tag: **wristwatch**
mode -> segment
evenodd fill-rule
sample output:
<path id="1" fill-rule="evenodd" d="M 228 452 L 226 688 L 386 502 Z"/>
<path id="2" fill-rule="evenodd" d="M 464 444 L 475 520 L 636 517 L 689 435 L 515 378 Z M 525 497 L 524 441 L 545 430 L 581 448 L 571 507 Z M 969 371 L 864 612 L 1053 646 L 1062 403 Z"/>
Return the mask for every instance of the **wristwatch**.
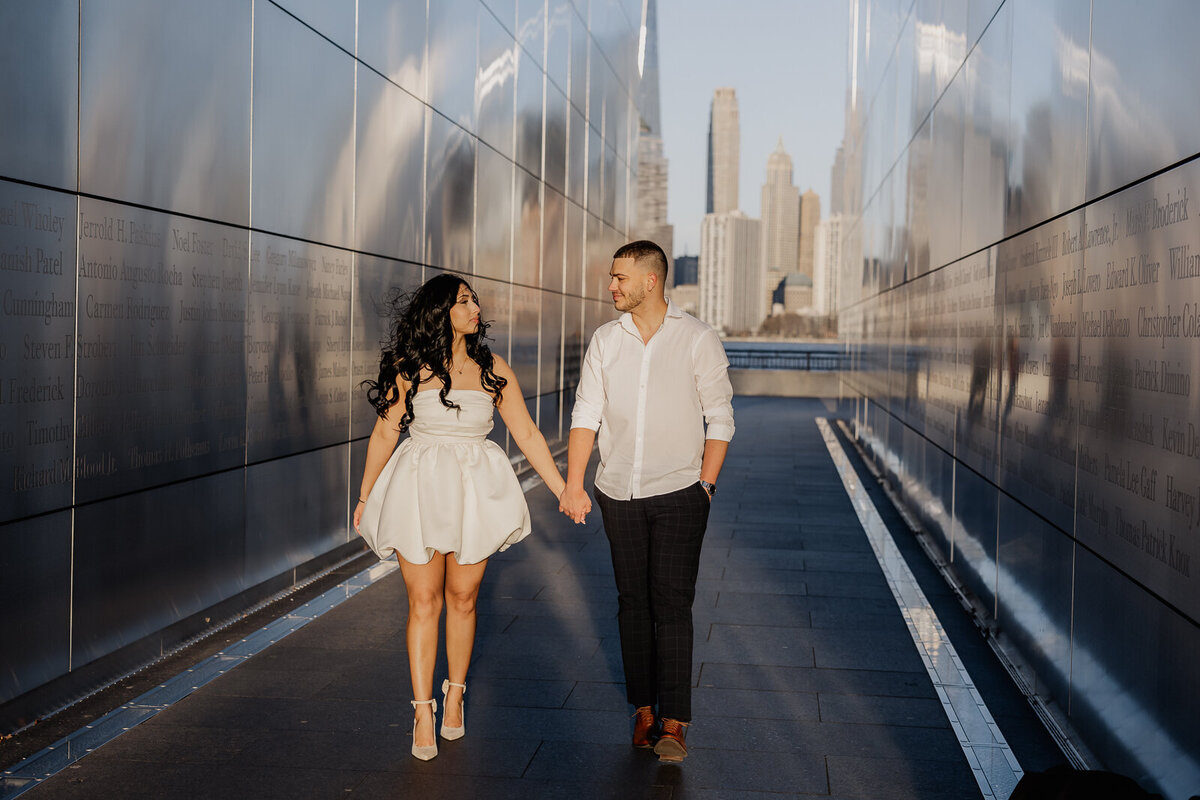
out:
<path id="1" fill-rule="evenodd" d="M 715 495 L 716 489 L 716 485 L 712 483 L 702 480 L 698 481 L 702 487 L 708 494 L 711 499 Z"/>

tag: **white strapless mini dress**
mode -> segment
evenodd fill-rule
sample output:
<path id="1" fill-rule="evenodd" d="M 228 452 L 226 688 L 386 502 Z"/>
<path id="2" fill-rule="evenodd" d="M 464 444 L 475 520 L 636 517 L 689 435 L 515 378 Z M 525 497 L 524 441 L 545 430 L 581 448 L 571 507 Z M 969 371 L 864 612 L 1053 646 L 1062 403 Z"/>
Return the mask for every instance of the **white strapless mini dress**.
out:
<path id="1" fill-rule="evenodd" d="M 437 553 L 453 553 L 460 564 L 475 564 L 525 538 L 531 532 L 529 509 L 508 457 L 496 443 L 486 438 L 493 427 L 492 396 L 480 390 L 451 389 L 447 398 L 461 407 L 457 410 L 443 407 L 436 390 L 419 391 L 413 398 L 414 419 L 409 428 L 409 436 L 395 450 L 367 496 L 359 532 L 381 560 L 395 553 L 409 563 L 425 564 Z"/>

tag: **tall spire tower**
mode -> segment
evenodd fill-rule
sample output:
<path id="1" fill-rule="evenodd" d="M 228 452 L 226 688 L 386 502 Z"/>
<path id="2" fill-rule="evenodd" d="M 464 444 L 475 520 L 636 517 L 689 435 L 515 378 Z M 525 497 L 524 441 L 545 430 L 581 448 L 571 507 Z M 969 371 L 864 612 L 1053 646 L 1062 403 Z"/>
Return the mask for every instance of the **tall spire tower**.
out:
<path id="1" fill-rule="evenodd" d="M 719 88 L 715 90 L 711 110 L 709 134 L 706 213 L 724 213 L 738 208 L 739 156 L 740 144 L 738 109 L 735 90 L 731 88 Z"/>
<path id="2" fill-rule="evenodd" d="M 768 314 L 772 307 L 771 298 L 785 275 L 797 270 L 800 235 L 800 196 L 797 188 L 793 183 L 793 166 L 791 157 L 785 152 L 781 137 L 776 149 L 768 158 L 766 181 L 762 188 L 761 204 L 763 241 L 761 249 L 765 274 L 766 306 Z"/>

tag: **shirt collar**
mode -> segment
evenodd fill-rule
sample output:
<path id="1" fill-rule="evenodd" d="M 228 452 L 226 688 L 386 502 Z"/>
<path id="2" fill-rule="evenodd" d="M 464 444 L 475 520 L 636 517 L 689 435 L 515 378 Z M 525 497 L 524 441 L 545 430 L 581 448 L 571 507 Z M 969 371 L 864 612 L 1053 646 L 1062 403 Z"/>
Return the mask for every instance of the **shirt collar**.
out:
<path id="1" fill-rule="evenodd" d="M 620 325 L 628 332 L 636 336 L 640 339 L 641 335 L 633 321 L 631 312 L 624 312 L 619 318 Z M 668 318 L 683 318 L 683 311 L 671 301 L 669 297 L 665 298 L 668 306 L 664 319 L 663 326 L 665 326 Z"/>

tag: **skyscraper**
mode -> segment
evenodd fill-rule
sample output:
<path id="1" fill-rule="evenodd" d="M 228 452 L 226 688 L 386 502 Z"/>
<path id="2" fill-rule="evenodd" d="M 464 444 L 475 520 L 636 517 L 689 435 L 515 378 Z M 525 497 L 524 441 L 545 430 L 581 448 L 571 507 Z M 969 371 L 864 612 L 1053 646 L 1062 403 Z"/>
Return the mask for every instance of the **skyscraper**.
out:
<path id="1" fill-rule="evenodd" d="M 813 290 L 813 311 L 819 315 L 832 316 L 837 315 L 838 297 L 838 279 L 842 256 L 843 214 L 832 214 L 817 225 L 815 236 Z"/>
<path id="2" fill-rule="evenodd" d="M 673 226 L 669 224 L 667 217 L 668 185 L 668 160 L 664 155 L 662 138 L 643 125 L 638 141 L 638 167 L 636 189 L 636 221 L 632 231 L 635 238 L 651 240 L 658 244 L 669 257 L 673 250 Z"/>
<path id="3" fill-rule="evenodd" d="M 731 88 L 717 88 L 715 92 L 711 108 L 708 151 L 706 213 L 724 213 L 738 208 L 738 194 L 740 142 L 738 109 L 735 90 Z"/>
<path id="4" fill-rule="evenodd" d="M 819 196 L 810 188 L 801 196 L 800 205 L 800 229 L 798 263 L 797 271 L 811 279 L 814 275 L 815 232 L 821 218 L 820 203 Z"/>
<path id="5" fill-rule="evenodd" d="M 702 242 L 699 265 L 699 317 L 711 325 L 728 333 L 758 330 L 764 318 L 766 294 L 764 285 L 761 256 L 761 224 L 759 220 L 750 218 L 740 211 L 735 210 L 726 213 L 706 215 L 702 223 L 701 236 Z"/>
<path id="6" fill-rule="evenodd" d="M 776 149 L 768 158 L 766 183 L 762 186 L 762 257 L 765 280 L 765 292 L 766 312 L 770 312 L 772 302 L 771 297 L 785 274 L 796 271 L 798 263 L 798 249 L 800 233 L 800 198 L 798 190 L 793 184 L 792 160 L 784 150 L 781 138 Z"/>

